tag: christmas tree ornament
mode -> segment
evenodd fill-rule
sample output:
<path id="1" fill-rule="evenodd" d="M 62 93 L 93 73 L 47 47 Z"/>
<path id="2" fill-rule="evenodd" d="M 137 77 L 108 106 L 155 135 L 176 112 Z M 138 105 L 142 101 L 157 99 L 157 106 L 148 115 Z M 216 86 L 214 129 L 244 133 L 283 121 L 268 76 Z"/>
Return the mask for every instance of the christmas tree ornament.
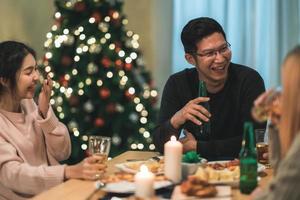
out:
<path id="1" fill-rule="evenodd" d="M 132 68 L 132 64 L 130 63 L 126 63 L 125 66 L 125 70 L 130 71 Z"/>
<path id="2" fill-rule="evenodd" d="M 84 2 L 83 1 L 79 1 L 75 3 L 74 6 L 74 10 L 78 12 L 83 12 L 86 8 L 86 6 Z"/>
<path id="3" fill-rule="evenodd" d="M 94 11 L 91 16 L 92 17 L 94 18 L 96 23 L 99 23 L 101 21 L 102 17 L 100 13 L 101 12 L 95 11 Z"/>
<path id="4" fill-rule="evenodd" d="M 118 69 L 122 69 L 123 65 L 123 61 L 122 63 L 121 59 L 119 59 L 115 61 L 115 65 Z"/>
<path id="5" fill-rule="evenodd" d="M 68 87 L 68 80 L 65 79 L 65 75 L 64 75 L 60 77 L 59 80 L 60 85 L 65 86 L 63 87 Z"/>
<path id="6" fill-rule="evenodd" d="M 126 90 L 125 92 L 125 96 L 126 96 L 128 100 L 132 101 L 134 99 L 135 95 L 130 93 L 129 90 Z"/>
<path id="7" fill-rule="evenodd" d="M 112 114 L 116 112 L 116 105 L 113 103 L 109 103 L 106 107 L 106 112 Z"/>
<path id="8" fill-rule="evenodd" d="M 101 64 L 106 68 L 110 67 L 111 63 L 111 61 L 108 57 L 104 56 L 101 61 Z"/>
<path id="9" fill-rule="evenodd" d="M 76 95 L 71 95 L 69 98 L 69 102 L 70 106 L 78 106 L 79 104 L 79 97 Z"/>
<path id="10" fill-rule="evenodd" d="M 72 63 L 72 58 L 70 56 L 66 55 L 64 55 L 63 57 L 62 55 L 61 64 L 64 66 L 70 66 Z"/>
<path id="11" fill-rule="evenodd" d="M 103 118 L 99 117 L 97 117 L 94 122 L 94 124 L 96 127 L 100 127 L 104 126 L 105 122 Z"/>
<path id="12" fill-rule="evenodd" d="M 109 89 L 104 87 L 100 89 L 99 92 L 99 96 L 103 99 L 107 99 L 110 95 L 111 93 Z"/>

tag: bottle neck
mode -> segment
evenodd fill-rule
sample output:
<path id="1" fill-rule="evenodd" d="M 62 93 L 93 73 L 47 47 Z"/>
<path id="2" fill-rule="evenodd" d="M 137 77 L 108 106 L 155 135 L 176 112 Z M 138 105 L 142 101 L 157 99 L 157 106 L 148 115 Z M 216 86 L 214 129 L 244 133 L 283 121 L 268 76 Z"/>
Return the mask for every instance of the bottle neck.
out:
<path id="1" fill-rule="evenodd" d="M 203 80 L 199 80 L 199 87 L 198 96 L 201 97 L 207 97 L 207 91 L 206 84 Z"/>
<path id="2" fill-rule="evenodd" d="M 255 145 L 254 136 L 253 126 L 251 122 L 245 122 L 244 127 L 244 133 L 242 145 L 244 149 L 255 149 Z"/>

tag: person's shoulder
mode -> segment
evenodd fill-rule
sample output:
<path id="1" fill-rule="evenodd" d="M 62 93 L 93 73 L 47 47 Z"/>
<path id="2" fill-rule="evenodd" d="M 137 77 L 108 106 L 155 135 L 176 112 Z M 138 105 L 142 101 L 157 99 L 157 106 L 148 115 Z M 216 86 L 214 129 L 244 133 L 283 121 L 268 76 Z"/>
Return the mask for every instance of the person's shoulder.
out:
<path id="1" fill-rule="evenodd" d="M 180 71 L 173 74 L 168 78 L 171 79 L 176 79 L 174 80 L 182 79 L 186 77 L 192 76 L 193 75 L 197 73 L 197 71 L 195 67 L 191 68 L 186 68 Z"/>
<path id="2" fill-rule="evenodd" d="M 250 67 L 244 65 L 233 63 L 231 63 L 230 66 L 230 73 L 235 76 L 241 79 L 248 78 L 262 79 L 262 78 L 258 72 L 254 69 Z"/>
<path id="3" fill-rule="evenodd" d="M 248 66 L 243 65 L 234 63 L 231 63 L 230 66 L 233 72 L 234 71 L 235 73 L 248 74 L 255 74 L 259 75 L 259 74 L 255 69 Z"/>

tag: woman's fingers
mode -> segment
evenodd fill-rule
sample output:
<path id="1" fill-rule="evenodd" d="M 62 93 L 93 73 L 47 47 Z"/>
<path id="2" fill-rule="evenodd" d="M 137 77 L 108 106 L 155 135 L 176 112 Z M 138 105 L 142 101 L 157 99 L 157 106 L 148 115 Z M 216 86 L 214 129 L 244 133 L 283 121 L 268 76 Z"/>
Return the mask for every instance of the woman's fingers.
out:
<path id="1" fill-rule="evenodd" d="M 90 180 L 95 180 L 101 178 L 101 177 L 105 172 L 104 170 L 100 171 L 94 170 L 83 170 L 83 179 Z"/>
<path id="2" fill-rule="evenodd" d="M 96 161 L 99 161 L 97 157 L 91 156 L 84 159 L 83 164 L 82 175 L 83 179 L 89 180 L 93 180 L 98 179 L 105 173 L 107 166 L 103 161 L 100 163 Z"/>

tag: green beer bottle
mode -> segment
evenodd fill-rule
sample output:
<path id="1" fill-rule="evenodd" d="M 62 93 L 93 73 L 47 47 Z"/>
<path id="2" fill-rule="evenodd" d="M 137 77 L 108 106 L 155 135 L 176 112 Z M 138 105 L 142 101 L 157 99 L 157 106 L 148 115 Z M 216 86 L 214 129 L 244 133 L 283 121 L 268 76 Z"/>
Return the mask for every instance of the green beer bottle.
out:
<path id="1" fill-rule="evenodd" d="M 202 121 L 202 125 L 200 127 L 200 135 L 204 135 L 205 137 L 209 137 L 210 135 L 211 130 L 210 125 L 210 121 L 206 122 Z M 199 83 L 199 87 L 198 96 L 201 97 L 206 97 L 208 96 L 207 93 L 206 83 L 202 80 L 200 80 Z M 201 105 L 207 109 L 209 112 L 210 110 L 209 103 L 207 102 L 201 102 L 200 105 Z"/>
<path id="2" fill-rule="evenodd" d="M 241 193 L 249 194 L 250 193 L 256 188 L 257 184 L 257 154 L 255 146 L 254 137 L 253 124 L 250 122 L 245 122 L 244 125 L 244 131 L 243 136 L 242 147 L 240 153 L 240 189 Z"/>

